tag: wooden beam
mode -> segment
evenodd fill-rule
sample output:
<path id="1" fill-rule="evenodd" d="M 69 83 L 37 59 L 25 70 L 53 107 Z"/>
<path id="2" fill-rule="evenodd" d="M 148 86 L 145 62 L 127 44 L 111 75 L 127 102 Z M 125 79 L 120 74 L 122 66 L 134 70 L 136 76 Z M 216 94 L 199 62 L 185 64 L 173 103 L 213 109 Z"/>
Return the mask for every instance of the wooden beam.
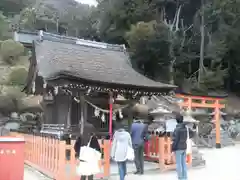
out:
<path id="1" fill-rule="evenodd" d="M 191 106 L 193 108 L 215 108 L 216 106 L 216 104 L 215 103 L 211 104 L 203 103 L 193 103 L 192 101 Z M 189 105 L 189 103 L 187 102 L 183 102 L 185 103 L 179 103 L 179 106 L 184 107 L 188 107 Z M 219 104 L 218 108 L 219 107 L 221 109 L 225 108 L 225 105 L 223 104 Z"/>
<path id="2" fill-rule="evenodd" d="M 225 99 L 223 98 L 214 98 L 210 97 L 198 96 L 192 96 L 188 95 L 190 96 L 180 94 L 176 94 L 176 97 L 179 98 L 187 99 L 190 98 L 193 100 L 198 100 L 213 101 L 220 100 L 220 101 Z"/>

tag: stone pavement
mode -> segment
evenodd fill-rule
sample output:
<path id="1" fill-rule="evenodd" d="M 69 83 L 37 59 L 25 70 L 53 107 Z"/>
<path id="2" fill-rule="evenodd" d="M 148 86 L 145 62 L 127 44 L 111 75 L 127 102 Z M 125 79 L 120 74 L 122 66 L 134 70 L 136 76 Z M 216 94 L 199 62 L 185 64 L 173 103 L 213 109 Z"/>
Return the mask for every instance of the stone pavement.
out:
<path id="1" fill-rule="evenodd" d="M 189 169 L 189 180 L 240 180 L 240 145 L 234 145 L 236 146 L 221 148 L 223 149 L 212 149 L 204 150 L 200 151 L 204 154 L 204 158 L 206 159 L 206 167 L 199 168 Z M 126 180 L 136 180 L 154 179 L 173 180 L 177 180 L 176 175 L 176 174 L 173 170 L 172 172 L 160 173 L 156 170 L 154 171 L 148 172 L 147 171 L 145 175 L 141 176 L 130 174 L 126 177 Z M 24 180 L 49 180 L 43 176 L 39 176 L 42 174 L 36 174 L 36 172 L 32 172 L 31 170 L 26 170 L 25 172 L 25 176 Z M 114 176 L 109 179 L 113 180 L 119 180 L 119 176 Z"/>
<path id="2" fill-rule="evenodd" d="M 24 171 L 24 180 L 51 180 L 45 176 L 41 173 L 37 171 L 32 168 L 28 167 L 30 166 L 25 166 Z"/>

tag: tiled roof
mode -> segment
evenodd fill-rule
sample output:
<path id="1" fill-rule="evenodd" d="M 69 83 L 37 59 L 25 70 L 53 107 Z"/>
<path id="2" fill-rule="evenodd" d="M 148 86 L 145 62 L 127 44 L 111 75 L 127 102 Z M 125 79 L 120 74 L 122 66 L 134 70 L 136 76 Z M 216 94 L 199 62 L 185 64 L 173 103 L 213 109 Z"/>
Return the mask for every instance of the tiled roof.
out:
<path id="1" fill-rule="evenodd" d="M 175 88 L 175 86 L 154 81 L 144 76 L 133 69 L 130 62 L 128 54 L 126 51 L 124 46 L 107 44 L 108 43 L 102 43 L 84 40 L 46 33 L 44 33 L 41 40 L 35 41 L 35 53 L 37 64 L 38 74 L 47 80 L 52 80 L 60 78 L 61 76 L 70 77 L 77 79 L 81 79 L 107 84 L 111 84 L 120 87 L 124 85 L 130 88 L 132 87 L 137 88 L 147 88 L 154 89 L 154 91 L 161 91 L 165 89 L 167 91 Z"/>

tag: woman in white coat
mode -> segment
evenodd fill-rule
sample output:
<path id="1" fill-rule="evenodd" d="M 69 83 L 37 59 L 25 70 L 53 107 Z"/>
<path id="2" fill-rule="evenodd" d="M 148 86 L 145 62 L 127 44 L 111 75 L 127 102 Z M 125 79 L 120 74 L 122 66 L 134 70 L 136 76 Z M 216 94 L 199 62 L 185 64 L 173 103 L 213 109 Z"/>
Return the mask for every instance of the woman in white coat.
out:
<path id="1" fill-rule="evenodd" d="M 130 134 L 125 130 L 123 128 L 119 128 L 114 134 L 112 146 L 111 155 L 112 159 L 117 162 L 119 170 L 119 172 L 120 180 L 124 180 L 127 173 L 127 169 L 126 164 L 127 160 L 133 160 L 134 157 L 134 155 L 132 147 L 132 143 Z M 132 156 L 133 156 L 133 157 L 129 157 Z"/>

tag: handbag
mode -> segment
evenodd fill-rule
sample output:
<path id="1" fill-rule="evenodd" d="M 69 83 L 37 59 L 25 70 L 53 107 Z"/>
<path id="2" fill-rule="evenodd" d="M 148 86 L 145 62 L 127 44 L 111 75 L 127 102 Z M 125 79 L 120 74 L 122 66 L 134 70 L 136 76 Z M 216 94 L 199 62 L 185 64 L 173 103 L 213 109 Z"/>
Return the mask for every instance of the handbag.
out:
<path id="1" fill-rule="evenodd" d="M 98 151 L 90 147 L 89 146 L 92 139 L 92 135 L 91 137 L 87 145 L 88 146 L 84 146 L 80 148 L 79 159 L 81 161 L 89 162 L 96 161 L 98 162 L 101 158 L 101 153 Z"/>
<path id="2" fill-rule="evenodd" d="M 127 160 L 132 161 L 134 160 L 135 156 L 134 155 L 134 151 L 132 147 L 128 146 L 127 153 Z"/>
<path id="3" fill-rule="evenodd" d="M 187 139 L 186 143 L 187 145 L 186 154 L 192 154 L 192 140 L 190 138 L 189 132 L 189 128 L 187 127 L 186 126 L 187 130 Z"/>
<path id="4" fill-rule="evenodd" d="M 101 172 L 98 162 L 87 162 L 79 161 L 81 162 L 77 165 L 76 170 L 76 174 L 79 176 L 86 176 L 95 175 Z"/>
<path id="5" fill-rule="evenodd" d="M 79 159 L 80 161 L 76 168 L 76 174 L 80 176 L 86 176 L 93 175 L 97 174 L 101 172 L 101 170 L 99 166 L 99 162 L 101 159 L 101 153 L 98 151 L 90 147 L 89 146 L 92 139 L 92 135 L 87 145 L 80 148 Z"/>

